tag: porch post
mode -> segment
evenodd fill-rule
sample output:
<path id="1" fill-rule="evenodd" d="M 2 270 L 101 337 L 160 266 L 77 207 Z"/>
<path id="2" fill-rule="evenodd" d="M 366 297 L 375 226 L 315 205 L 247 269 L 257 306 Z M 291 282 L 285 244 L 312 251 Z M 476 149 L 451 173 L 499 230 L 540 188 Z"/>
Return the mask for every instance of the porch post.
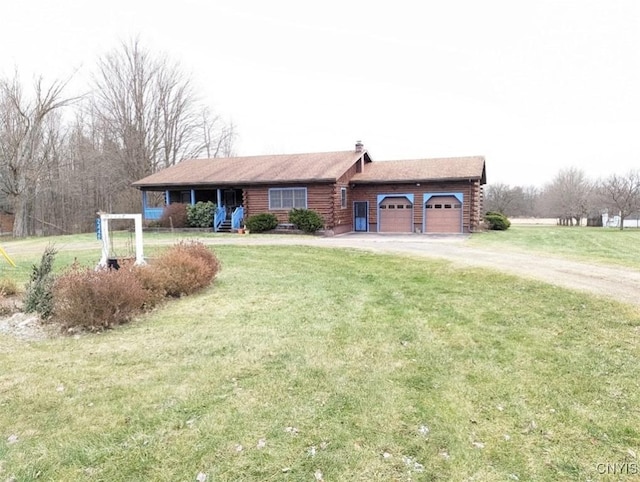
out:
<path id="1" fill-rule="evenodd" d="M 222 207 L 222 191 L 219 187 L 217 190 L 217 205 L 218 207 Z"/>
<path id="2" fill-rule="evenodd" d="M 195 205 L 196 204 L 195 197 L 195 190 L 193 189 L 191 189 L 191 205 Z"/>
<path id="3" fill-rule="evenodd" d="M 170 203 L 170 192 L 171 191 L 167 190 L 165 192 L 165 205 L 167 205 L 167 207 Z"/>
<path id="4" fill-rule="evenodd" d="M 144 190 L 141 191 L 142 197 L 142 210 L 144 216 L 146 214 L 147 206 L 147 192 Z"/>

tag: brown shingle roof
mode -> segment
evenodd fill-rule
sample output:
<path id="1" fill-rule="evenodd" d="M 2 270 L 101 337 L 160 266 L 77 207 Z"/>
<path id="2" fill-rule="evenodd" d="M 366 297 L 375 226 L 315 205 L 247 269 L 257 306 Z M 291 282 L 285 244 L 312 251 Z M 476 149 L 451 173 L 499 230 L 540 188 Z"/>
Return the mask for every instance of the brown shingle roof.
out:
<path id="1" fill-rule="evenodd" d="M 183 185 L 246 185 L 250 184 L 335 181 L 347 171 L 365 152 L 341 151 L 336 152 L 255 156 L 243 157 L 186 160 L 133 183 L 133 187 L 157 187 Z"/>
<path id="2" fill-rule="evenodd" d="M 367 164 L 363 172 L 357 174 L 350 180 L 354 183 L 374 183 L 407 182 L 439 180 L 479 179 L 483 184 L 485 180 L 485 159 L 480 156 L 467 157 L 423 159 L 374 162 Z"/>

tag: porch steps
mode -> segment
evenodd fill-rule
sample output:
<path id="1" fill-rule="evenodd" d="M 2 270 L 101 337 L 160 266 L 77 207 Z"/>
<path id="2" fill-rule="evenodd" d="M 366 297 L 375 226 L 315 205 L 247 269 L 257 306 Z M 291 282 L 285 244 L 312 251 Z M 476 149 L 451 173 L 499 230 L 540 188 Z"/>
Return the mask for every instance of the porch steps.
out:
<path id="1" fill-rule="evenodd" d="M 232 231 L 232 227 L 231 220 L 228 219 L 223 221 L 219 227 L 217 232 L 227 233 L 231 233 Z"/>

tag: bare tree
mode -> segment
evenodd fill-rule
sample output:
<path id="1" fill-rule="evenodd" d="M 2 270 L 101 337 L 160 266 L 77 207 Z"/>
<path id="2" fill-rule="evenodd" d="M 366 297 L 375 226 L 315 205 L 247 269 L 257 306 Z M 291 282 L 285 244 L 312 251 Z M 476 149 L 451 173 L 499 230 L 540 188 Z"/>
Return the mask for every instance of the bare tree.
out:
<path id="1" fill-rule="evenodd" d="M 41 77 L 35 80 L 32 99 L 26 98 L 16 73 L 12 80 L 0 80 L 0 188 L 7 196 L 15 216 L 13 235 L 19 237 L 35 234 L 33 220 L 36 195 L 41 184 L 43 174 L 47 170 L 52 151 L 56 145 L 57 133 L 47 127 L 47 123 L 56 111 L 69 104 L 72 100 L 62 97 L 65 83 L 57 81 L 45 86 Z"/>
<path id="2" fill-rule="evenodd" d="M 602 193 L 604 200 L 614 208 L 618 213 L 620 217 L 620 229 L 624 229 L 624 220 L 630 215 L 636 212 L 640 211 L 640 171 L 636 170 L 632 170 L 623 175 L 619 175 L 615 174 L 610 176 L 600 184 L 600 189 Z"/>
<path id="3" fill-rule="evenodd" d="M 221 153 L 231 152 L 234 136 L 233 125 L 228 126 L 216 116 L 212 116 L 197 100 L 190 80 L 181 70 L 178 64 L 162 56 L 156 56 L 141 46 L 138 39 L 128 42 L 100 59 L 94 82 L 93 114 L 99 116 L 100 123 L 105 130 L 104 148 L 111 151 L 107 154 L 117 162 L 111 168 L 113 186 L 117 186 L 122 202 L 139 205 L 139 194 L 129 187 L 132 182 L 187 158 L 197 157 L 204 153 L 215 156 Z"/>
<path id="4" fill-rule="evenodd" d="M 529 186 L 524 186 L 520 188 L 522 197 L 521 207 L 521 211 L 523 216 L 528 216 L 537 217 L 540 215 L 539 206 L 541 192 L 539 188 L 530 184 Z"/>
<path id="5" fill-rule="evenodd" d="M 122 174 L 129 183 L 187 158 L 196 157 L 220 140 L 223 144 L 228 137 L 227 128 L 216 117 L 211 117 L 199 104 L 193 91 L 190 80 L 180 69 L 177 63 L 172 62 L 163 56 L 155 56 L 141 46 L 139 40 L 134 40 L 100 59 L 98 63 L 98 72 L 94 79 L 94 112 L 101 117 L 116 150 L 113 154 L 118 158 Z"/>
<path id="6" fill-rule="evenodd" d="M 545 205 L 548 213 L 553 216 L 559 218 L 560 224 L 573 226 L 575 220 L 575 225 L 580 226 L 582 219 L 586 217 L 593 207 L 595 194 L 596 192 L 594 183 L 588 179 L 583 171 L 574 167 L 560 170 L 553 180 L 544 190 L 543 195 Z"/>
<path id="7" fill-rule="evenodd" d="M 488 185 L 485 191 L 485 207 L 487 211 L 492 211 L 499 212 L 508 216 L 535 216 L 539 192 L 537 188 L 533 186 L 512 186 L 502 183 Z"/>
<path id="8" fill-rule="evenodd" d="M 506 215 L 510 215 L 510 208 L 514 203 L 514 199 L 512 189 L 509 185 L 502 183 L 494 183 L 496 184 L 491 184 L 485 187 L 484 204 L 486 211 L 498 212 Z"/>
<path id="9" fill-rule="evenodd" d="M 225 124 L 219 116 L 212 116 L 207 108 L 202 111 L 202 128 L 204 143 L 204 154 L 206 158 L 225 157 L 232 157 L 234 154 L 233 147 L 236 136 L 235 127 L 233 123 Z"/>
<path id="10" fill-rule="evenodd" d="M 115 191 L 112 183 L 111 169 L 112 159 L 105 153 L 110 150 L 104 148 L 104 130 L 95 117 L 77 110 L 75 118 L 65 127 L 65 135 L 51 160 L 47 173 L 44 177 L 45 187 L 38 197 L 37 217 L 41 224 L 43 233 L 76 232 L 85 232 L 93 228 L 96 211 L 100 209 L 107 210 L 111 197 Z"/>

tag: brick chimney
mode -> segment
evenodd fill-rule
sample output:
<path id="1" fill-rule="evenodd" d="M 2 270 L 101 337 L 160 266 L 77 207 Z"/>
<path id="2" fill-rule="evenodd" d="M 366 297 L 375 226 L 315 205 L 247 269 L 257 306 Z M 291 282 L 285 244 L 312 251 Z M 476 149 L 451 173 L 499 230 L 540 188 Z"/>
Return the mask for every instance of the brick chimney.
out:
<path id="1" fill-rule="evenodd" d="M 355 145 L 355 151 L 358 152 L 362 152 L 364 147 L 362 141 L 358 140 Z"/>

